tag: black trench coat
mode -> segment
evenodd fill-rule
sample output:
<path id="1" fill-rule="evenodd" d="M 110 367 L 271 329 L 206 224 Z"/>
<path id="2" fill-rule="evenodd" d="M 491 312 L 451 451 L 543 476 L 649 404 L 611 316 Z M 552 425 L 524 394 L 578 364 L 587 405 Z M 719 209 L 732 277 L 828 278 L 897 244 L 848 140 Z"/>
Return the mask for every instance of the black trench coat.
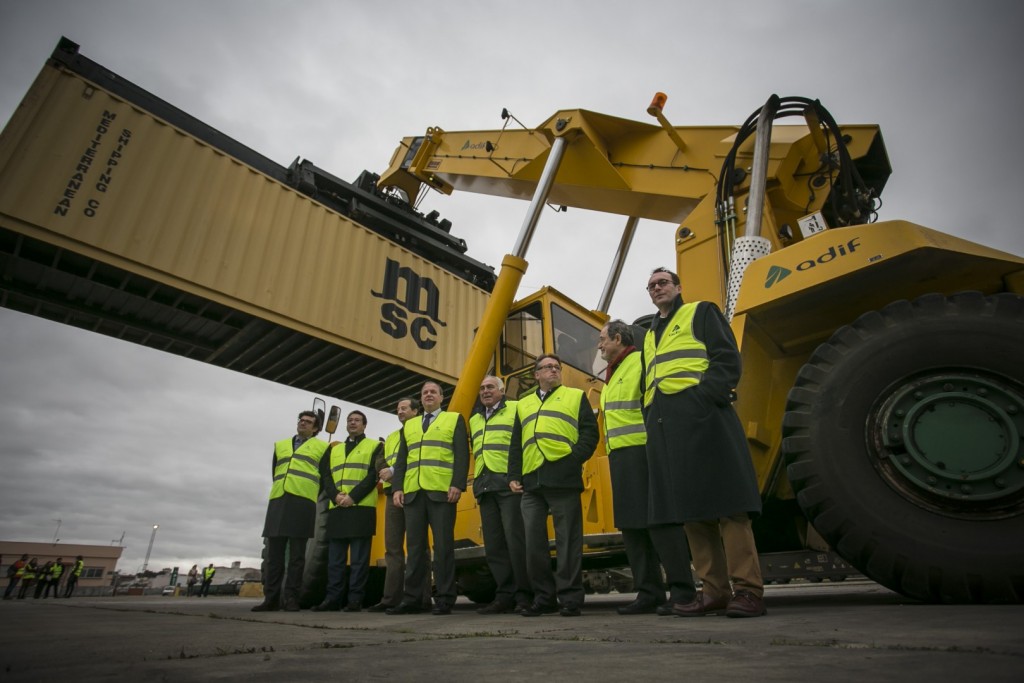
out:
<path id="1" fill-rule="evenodd" d="M 695 315 L 693 333 L 708 349 L 709 367 L 701 383 L 674 394 L 656 393 L 653 402 L 646 410 L 649 499 L 648 520 L 651 525 L 715 519 L 743 512 L 758 514 L 761 510 L 761 500 L 753 466 L 742 426 L 729 399 L 730 390 L 737 385 L 740 375 L 740 359 L 732 333 L 722 315 L 713 304 L 702 302 Z"/>

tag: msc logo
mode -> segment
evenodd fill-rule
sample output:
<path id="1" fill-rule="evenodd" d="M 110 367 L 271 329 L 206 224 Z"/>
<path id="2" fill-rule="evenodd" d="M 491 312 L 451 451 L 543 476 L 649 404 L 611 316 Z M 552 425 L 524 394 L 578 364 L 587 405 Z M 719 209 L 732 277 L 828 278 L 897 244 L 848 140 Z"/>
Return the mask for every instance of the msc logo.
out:
<path id="1" fill-rule="evenodd" d="M 808 259 L 799 263 L 795 268 L 796 271 L 805 271 L 838 258 L 851 254 L 860 246 L 859 238 L 855 237 L 845 244 L 833 245 L 825 252 L 814 259 Z M 781 266 L 772 265 L 769 269 L 766 279 L 765 288 L 770 288 L 791 274 L 791 270 Z"/>
<path id="2" fill-rule="evenodd" d="M 396 339 L 402 339 L 411 333 L 413 341 L 420 349 L 428 350 L 436 346 L 437 325 L 443 327 L 447 324 L 439 319 L 439 289 L 430 278 L 422 277 L 407 267 L 401 266 L 395 261 L 388 258 L 386 262 L 382 287 L 380 292 L 370 291 L 375 298 L 385 299 L 387 303 L 382 304 L 380 327 L 387 334 Z M 400 286 L 404 281 L 404 292 Z"/>

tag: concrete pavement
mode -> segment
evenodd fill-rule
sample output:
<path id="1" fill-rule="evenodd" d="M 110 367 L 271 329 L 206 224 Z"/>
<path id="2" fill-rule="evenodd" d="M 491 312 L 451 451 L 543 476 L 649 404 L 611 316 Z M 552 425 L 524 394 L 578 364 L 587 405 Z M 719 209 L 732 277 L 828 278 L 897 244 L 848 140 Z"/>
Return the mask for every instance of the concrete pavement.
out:
<path id="1" fill-rule="evenodd" d="M 326 679 L 349 680 L 527 680 L 542 677 L 555 680 L 797 681 L 820 677 L 842 681 L 1024 681 L 1024 606 L 925 605 L 912 603 L 870 581 L 769 586 L 766 597 L 769 615 L 755 619 L 618 616 L 614 608 L 632 600 L 632 595 L 588 596 L 582 618 L 476 615 L 474 605 L 461 599 L 451 616 L 412 615 L 388 616 L 377 613 L 250 613 L 257 600 L 238 598 L 129 597 L 4 601 L 0 606 L 3 628 L 0 681 L 98 680 L 103 679 L 177 681 L 242 680 L 249 682 Z"/>

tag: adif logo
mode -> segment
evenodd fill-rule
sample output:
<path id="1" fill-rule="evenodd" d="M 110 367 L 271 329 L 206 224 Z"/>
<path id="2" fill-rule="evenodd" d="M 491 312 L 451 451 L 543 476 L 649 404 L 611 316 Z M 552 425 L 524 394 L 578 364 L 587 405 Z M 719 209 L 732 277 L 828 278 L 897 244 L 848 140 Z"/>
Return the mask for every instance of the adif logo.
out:
<path id="1" fill-rule="evenodd" d="M 860 237 L 855 237 L 844 244 L 832 245 L 823 253 L 816 258 L 803 261 L 796 265 L 795 270 L 800 271 L 810 270 L 818 265 L 822 265 L 841 257 L 854 253 L 860 245 Z M 769 269 L 766 279 L 765 288 L 769 288 L 776 284 L 793 272 L 787 268 L 772 265 Z"/>
<path id="2" fill-rule="evenodd" d="M 430 278 L 420 276 L 411 269 L 388 258 L 386 262 L 382 287 L 380 292 L 371 291 L 372 296 L 388 300 L 381 307 L 381 315 L 380 326 L 383 332 L 396 339 L 401 339 L 411 333 L 415 343 L 420 349 L 428 350 L 436 345 L 437 326 L 445 327 L 446 323 L 439 318 L 439 306 L 440 292 L 436 284 Z M 404 293 L 400 286 L 404 280 Z"/>
<path id="3" fill-rule="evenodd" d="M 774 265 L 770 267 L 767 276 L 765 286 L 766 289 L 771 287 L 785 278 L 793 271 L 783 267 Z"/>
<path id="4" fill-rule="evenodd" d="M 476 143 L 471 143 L 468 139 L 462 147 L 460 151 L 482 149 L 486 149 L 487 142 L 485 141 L 480 142 Z"/>

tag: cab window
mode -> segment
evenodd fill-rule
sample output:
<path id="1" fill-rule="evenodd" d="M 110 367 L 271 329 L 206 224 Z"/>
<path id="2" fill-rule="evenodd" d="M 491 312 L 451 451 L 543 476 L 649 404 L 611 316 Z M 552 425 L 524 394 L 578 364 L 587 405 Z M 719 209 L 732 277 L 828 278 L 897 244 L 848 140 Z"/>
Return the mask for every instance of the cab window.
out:
<path id="1" fill-rule="evenodd" d="M 598 329 L 556 304 L 552 304 L 552 323 L 555 346 L 554 351 L 562 361 L 586 373 L 596 377 L 605 364 L 599 356 L 597 348 L 599 333 Z"/>
<path id="2" fill-rule="evenodd" d="M 543 333 L 542 308 L 538 301 L 526 308 L 513 312 L 506 321 L 502 335 L 501 354 L 501 373 L 506 376 L 528 367 L 532 370 L 535 360 L 544 352 L 543 343 Z"/>

